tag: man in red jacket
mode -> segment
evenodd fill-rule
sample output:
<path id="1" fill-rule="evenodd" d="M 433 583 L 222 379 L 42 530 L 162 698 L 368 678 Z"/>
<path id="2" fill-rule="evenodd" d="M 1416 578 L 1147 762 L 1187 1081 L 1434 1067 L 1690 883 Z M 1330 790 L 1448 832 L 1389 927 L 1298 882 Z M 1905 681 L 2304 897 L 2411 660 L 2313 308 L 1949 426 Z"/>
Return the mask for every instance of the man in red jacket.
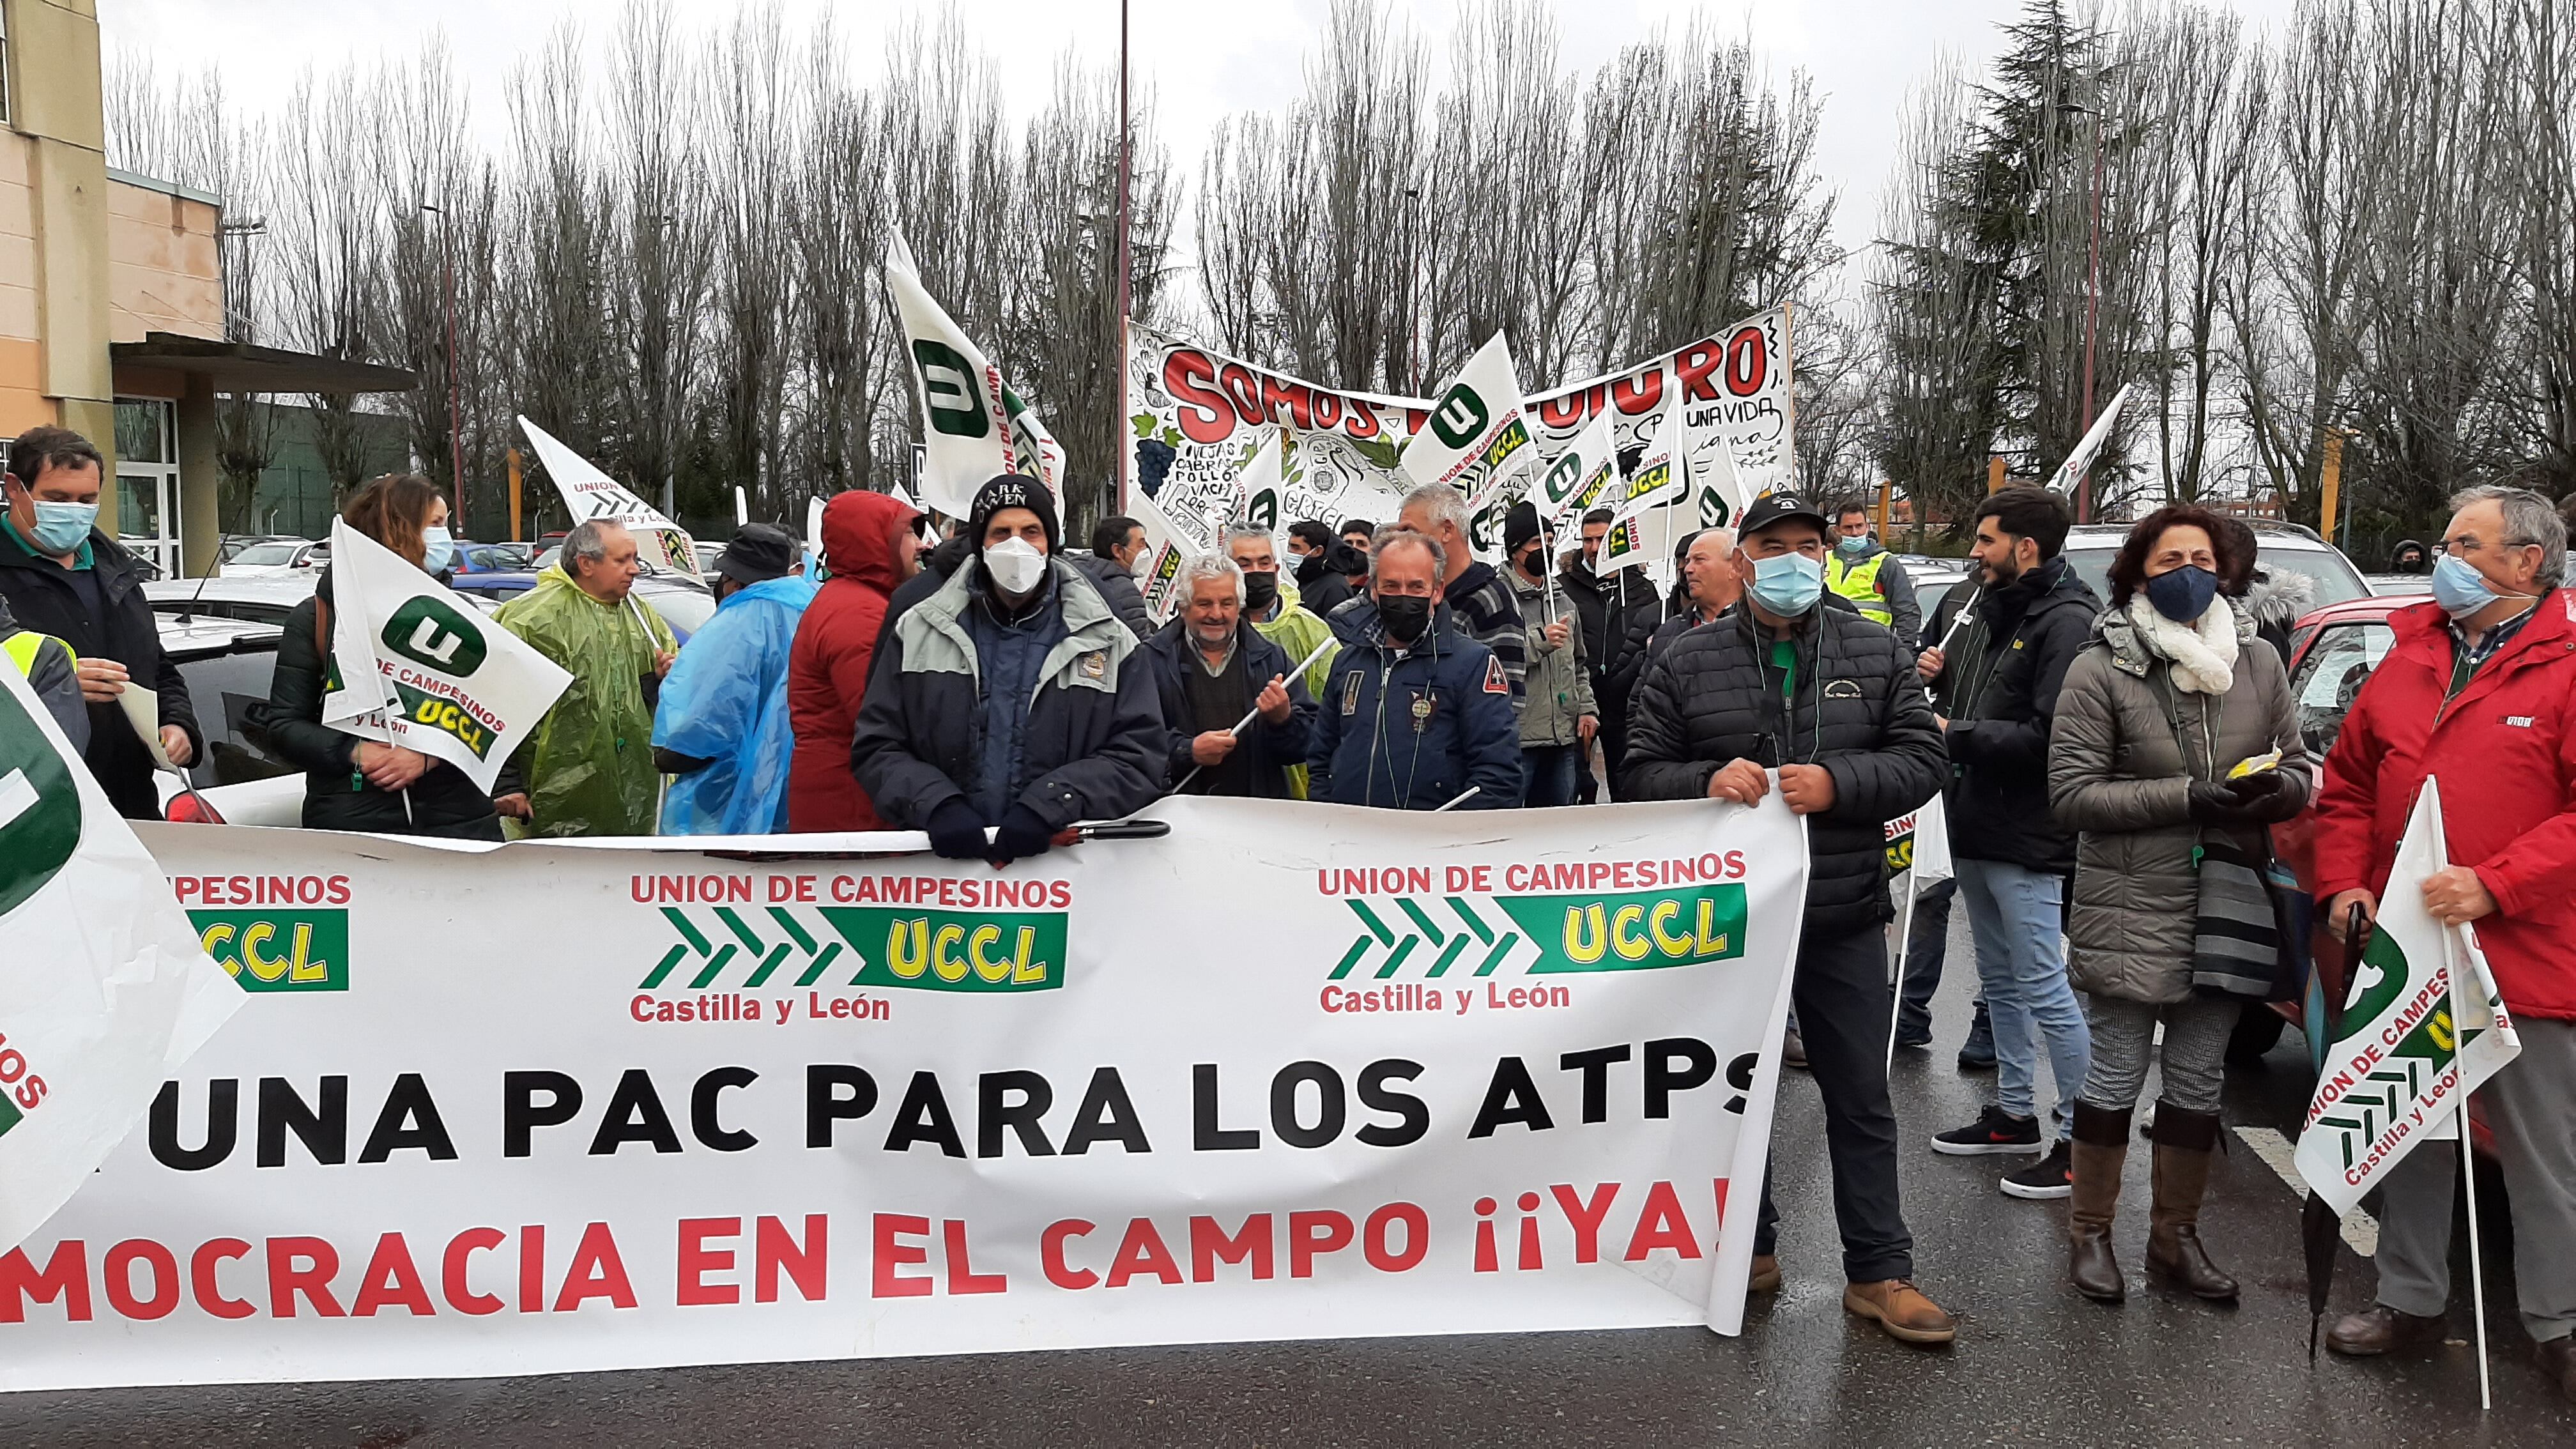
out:
<path id="1" fill-rule="evenodd" d="M 794 742 L 788 789 L 789 830 L 796 832 L 867 831 L 885 828 L 851 771 L 850 754 L 855 725 L 890 595 L 919 569 L 918 511 L 887 494 L 849 490 L 830 499 L 821 520 L 821 538 L 830 576 L 804 614 L 791 651 L 788 694 Z"/>
<path id="2" fill-rule="evenodd" d="M 2355 903 L 2375 915 L 2409 814 L 2426 777 L 2440 779 L 2449 867 L 2421 885 L 2426 906 L 2443 922 L 2472 922 L 2524 1044 L 2520 1056 L 2479 1090 L 2511 1202 L 2519 1308 L 2543 1369 L 2566 1397 L 2576 1395 L 2576 1138 L 2566 1116 L 2576 1095 L 2576 755 L 2576 594 L 2563 587 L 2566 529 L 2545 497 L 2527 489 L 2485 486 L 2458 494 L 2433 577 L 2433 601 L 2391 615 L 2396 641 L 2361 690 L 2328 757 L 2318 802 L 2317 885 L 2337 923 Z M 2448 1250 L 2458 1164 L 2449 1143 L 2423 1143 L 2385 1179 L 2375 1305 L 2338 1322 L 2328 1340 L 2335 1352 L 2362 1357 L 2443 1340 L 2448 1293 Z"/>

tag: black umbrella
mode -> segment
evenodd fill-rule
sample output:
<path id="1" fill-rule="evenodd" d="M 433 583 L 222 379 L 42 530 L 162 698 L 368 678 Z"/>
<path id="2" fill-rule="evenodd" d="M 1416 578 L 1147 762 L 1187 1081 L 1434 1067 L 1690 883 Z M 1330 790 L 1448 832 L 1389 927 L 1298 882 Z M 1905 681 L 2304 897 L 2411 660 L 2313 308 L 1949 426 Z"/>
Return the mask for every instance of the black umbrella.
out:
<path id="1" fill-rule="evenodd" d="M 2356 903 L 2347 914 L 2342 977 L 2329 992 L 2312 969 L 2304 1006 L 2303 1032 L 2307 1036 L 2312 1062 L 2321 1073 L 2326 1049 L 2339 1033 L 2340 1002 L 2357 975 L 2366 926 L 2360 906 Z M 2341 1218 L 2321 1197 L 2311 1191 L 2303 1205 L 2301 1231 L 2307 1269 L 2311 1322 L 2309 1353 L 2312 1364 L 2316 1357 L 2320 1323 L 2330 1297 Z"/>

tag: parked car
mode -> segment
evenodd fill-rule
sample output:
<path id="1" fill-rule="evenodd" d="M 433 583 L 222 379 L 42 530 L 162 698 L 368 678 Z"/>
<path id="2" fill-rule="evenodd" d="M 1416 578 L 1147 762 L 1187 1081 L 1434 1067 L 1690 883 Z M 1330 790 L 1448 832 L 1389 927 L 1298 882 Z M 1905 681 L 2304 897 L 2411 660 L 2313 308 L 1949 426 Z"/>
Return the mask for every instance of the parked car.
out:
<path id="1" fill-rule="evenodd" d="M 2371 596 L 2372 591 L 2346 555 L 2304 527 L 2259 519 L 2252 523 L 2258 542 L 2258 562 L 2267 569 L 2287 569 L 2307 576 L 2317 585 L 2311 607 L 2320 607 Z M 2078 573 L 2102 600 L 2109 599 L 2108 570 L 2130 529 L 2129 523 L 2078 525 L 2069 532 L 2063 551 Z"/>
<path id="2" fill-rule="evenodd" d="M 204 579 L 152 581 L 144 585 L 145 596 L 155 614 L 181 618 L 237 619 L 272 625 L 280 625 L 295 607 L 312 596 L 320 576 L 319 569 L 239 578 L 228 574 Z"/>
<path id="3" fill-rule="evenodd" d="M 308 541 L 296 535 L 227 534 L 221 539 L 219 550 L 221 562 L 230 563 L 243 551 L 255 545 L 267 543 L 300 543 Z"/>
<path id="4" fill-rule="evenodd" d="M 458 577 L 482 573 L 513 573 L 530 571 L 533 554 L 529 546 L 515 543 L 486 543 L 459 539 L 455 546 L 453 573 Z"/>
<path id="5" fill-rule="evenodd" d="M 1906 570 L 1927 619 L 1946 591 L 1969 576 L 1970 566 L 1967 559 L 1914 554 L 1899 554 L 1896 559 Z"/>
<path id="6" fill-rule="evenodd" d="M 671 575 L 647 574 L 637 578 L 631 596 L 656 611 L 683 645 L 711 617 L 717 604 L 709 590 Z M 454 590 L 493 606 L 534 588 L 537 576 L 533 572 L 460 575 L 453 581 Z"/>
<path id="7" fill-rule="evenodd" d="M 306 571 L 317 571 L 329 561 L 328 542 L 299 539 L 274 539 L 249 544 L 224 562 L 220 571 L 227 577 L 240 578 L 283 575 Z"/>
<path id="8" fill-rule="evenodd" d="M 183 821 L 293 826 L 299 822 L 304 786 L 303 773 L 270 754 L 265 734 L 255 722 L 255 710 L 268 700 L 280 631 L 272 624 L 216 616 L 159 614 L 159 643 L 178 667 L 206 741 L 206 751 L 189 767 L 186 783 L 165 772 L 159 779 L 166 818 Z"/>
<path id="9" fill-rule="evenodd" d="M 2364 578 L 2372 593 L 2379 596 L 2424 595 L 2431 590 L 2430 574 L 2366 574 Z"/>

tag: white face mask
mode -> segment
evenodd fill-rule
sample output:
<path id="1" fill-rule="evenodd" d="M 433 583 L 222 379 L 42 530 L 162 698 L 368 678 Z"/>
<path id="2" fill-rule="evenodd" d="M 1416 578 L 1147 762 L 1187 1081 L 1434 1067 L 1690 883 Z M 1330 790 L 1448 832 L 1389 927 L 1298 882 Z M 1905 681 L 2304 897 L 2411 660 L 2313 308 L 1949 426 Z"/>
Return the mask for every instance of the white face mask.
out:
<path id="1" fill-rule="evenodd" d="M 1139 545 L 1129 564 L 1129 569 L 1132 575 L 1140 579 L 1146 576 L 1153 554 L 1150 544 Z"/>
<path id="2" fill-rule="evenodd" d="M 1023 539 L 1010 538 L 986 547 L 983 553 L 984 563 L 998 588 L 1006 595 L 1016 598 L 1033 593 L 1045 575 L 1047 564 L 1046 555 Z"/>

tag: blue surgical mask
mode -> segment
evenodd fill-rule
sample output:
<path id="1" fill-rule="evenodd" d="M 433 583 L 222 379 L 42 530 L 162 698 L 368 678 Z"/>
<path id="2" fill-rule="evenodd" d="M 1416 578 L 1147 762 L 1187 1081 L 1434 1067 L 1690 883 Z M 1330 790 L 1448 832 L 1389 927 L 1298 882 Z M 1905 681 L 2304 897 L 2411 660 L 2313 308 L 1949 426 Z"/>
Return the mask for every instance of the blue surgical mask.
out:
<path id="1" fill-rule="evenodd" d="M 2463 619 L 2478 613 L 2504 596 L 2492 587 L 2481 573 L 2462 556 L 2446 553 L 2436 563 L 2430 577 L 2430 591 L 2434 600 L 2454 619 Z"/>
<path id="2" fill-rule="evenodd" d="M 1747 591 L 1755 602 L 1774 616 L 1786 618 L 1802 617 L 1817 604 L 1823 589 L 1823 569 L 1821 563 L 1796 552 L 1755 560 Z"/>
<path id="3" fill-rule="evenodd" d="M 1856 537 L 1847 537 L 1839 540 L 1837 547 L 1846 554 L 1859 555 L 1866 553 L 1872 544 L 1867 533 Z"/>
<path id="4" fill-rule="evenodd" d="M 33 500 L 35 522 L 30 541 L 47 554 L 58 556 L 72 553 L 82 545 L 95 525 L 98 512 L 98 504 L 39 500 Z"/>
<path id="5" fill-rule="evenodd" d="M 2218 591 L 2218 577 L 2211 569 L 2187 565 L 2147 579 L 2143 588 L 2150 604 L 2160 615 L 2176 623 L 2190 624 L 2199 620 L 2210 606 Z"/>
<path id="6" fill-rule="evenodd" d="M 423 567 L 426 572 L 435 575 L 446 572 L 453 562 L 455 553 L 454 539 L 450 531 L 446 526 L 431 526 L 423 529 L 424 556 Z"/>

